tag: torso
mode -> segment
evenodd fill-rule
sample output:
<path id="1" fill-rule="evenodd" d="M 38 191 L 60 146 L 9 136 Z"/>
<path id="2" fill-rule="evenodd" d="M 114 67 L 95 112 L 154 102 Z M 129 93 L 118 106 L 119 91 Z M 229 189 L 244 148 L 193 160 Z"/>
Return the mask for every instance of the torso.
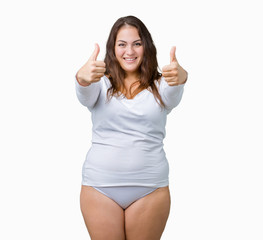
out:
<path id="1" fill-rule="evenodd" d="M 101 81 L 101 91 L 95 106 L 92 110 L 92 121 L 93 125 L 92 132 L 92 145 L 87 155 L 83 168 L 83 185 L 90 185 L 103 187 L 112 186 L 139 186 L 162 187 L 168 185 L 168 177 L 169 167 L 163 147 L 163 140 L 165 136 L 166 111 L 163 111 L 150 91 L 145 90 L 136 95 L 133 99 L 128 99 L 122 96 L 113 96 L 108 102 L 107 95 L 107 91 L 111 86 L 110 80 L 105 76 Z"/>

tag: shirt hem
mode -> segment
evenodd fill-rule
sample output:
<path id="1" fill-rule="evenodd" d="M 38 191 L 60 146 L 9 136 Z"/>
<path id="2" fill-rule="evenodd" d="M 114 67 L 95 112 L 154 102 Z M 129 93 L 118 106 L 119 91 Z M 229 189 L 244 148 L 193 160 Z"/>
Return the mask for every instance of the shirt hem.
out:
<path id="1" fill-rule="evenodd" d="M 127 186 L 149 187 L 153 187 L 157 188 L 169 186 L 169 182 L 168 182 L 161 184 L 145 184 L 135 183 L 131 183 L 119 184 L 121 183 L 113 184 L 98 184 L 90 183 L 83 181 L 80 183 L 85 186 L 100 187 L 121 187 L 125 186 L 129 187 Z"/>

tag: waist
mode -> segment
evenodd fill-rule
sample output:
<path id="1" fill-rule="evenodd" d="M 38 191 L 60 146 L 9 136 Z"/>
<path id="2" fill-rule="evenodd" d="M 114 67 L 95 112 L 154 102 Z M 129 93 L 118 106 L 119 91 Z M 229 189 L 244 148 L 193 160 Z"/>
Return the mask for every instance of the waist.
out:
<path id="1" fill-rule="evenodd" d="M 147 169 L 156 169 L 156 167 L 162 164 L 167 161 L 165 153 L 162 146 L 155 148 L 150 151 L 143 148 L 126 146 L 127 147 L 117 147 L 114 145 L 93 143 L 87 155 L 86 159 L 86 163 L 90 165 L 94 166 L 99 169 L 104 169 L 110 171 L 127 171 L 131 172 L 136 171 L 141 171 Z"/>
<path id="2" fill-rule="evenodd" d="M 126 138 L 128 137 L 123 138 L 119 138 L 115 136 L 113 137 L 105 137 L 107 136 L 102 137 L 94 136 L 93 134 L 92 141 L 92 146 L 96 146 L 98 147 L 102 146 L 116 148 L 123 148 L 127 149 L 128 148 L 132 148 L 144 151 L 159 151 L 163 149 L 163 141 L 159 139 L 141 138 L 133 139 L 135 138 Z"/>

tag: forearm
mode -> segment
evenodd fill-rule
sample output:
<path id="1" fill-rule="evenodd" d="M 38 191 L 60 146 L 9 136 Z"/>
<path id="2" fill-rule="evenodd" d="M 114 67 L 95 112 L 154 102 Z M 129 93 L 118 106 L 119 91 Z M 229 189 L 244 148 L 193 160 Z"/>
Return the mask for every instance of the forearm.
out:
<path id="1" fill-rule="evenodd" d="M 98 99 L 101 89 L 101 85 L 100 81 L 90 84 L 91 83 L 86 83 L 86 84 L 79 80 L 76 75 L 75 80 L 75 85 L 76 93 L 77 97 L 81 104 L 89 108 L 95 107 L 94 106 L 95 104 Z"/>
<path id="2" fill-rule="evenodd" d="M 169 85 L 165 80 L 166 79 L 162 79 L 161 85 L 160 88 L 160 94 L 164 103 L 166 107 L 169 112 L 179 104 L 182 98 L 182 97 L 184 90 L 184 86 L 186 81 L 184 81 L 184 83 L 172 86 Z"/>

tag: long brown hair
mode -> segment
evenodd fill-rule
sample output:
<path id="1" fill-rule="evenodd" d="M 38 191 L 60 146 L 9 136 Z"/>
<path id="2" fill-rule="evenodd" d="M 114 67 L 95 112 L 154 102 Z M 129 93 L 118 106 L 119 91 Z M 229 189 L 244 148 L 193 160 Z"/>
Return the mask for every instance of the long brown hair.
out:
<path id="1" fill-rule="evenodd" d="M 105 75 L 108 76 L 112 86 L 108 89 L 107 94 L 108 99 L 113 97 L 114 94 L 120 95 L 119 91 L 122 89 L 125 89 L 123 81 L 125 77 L 125 71 L 121 67 L 115 55 L 115 45 L 116 39 L 118 32 L 122 26 L 127 25 L 133 26 L 137 28 L 139 35 L 141 39 L 144 50 L 143 59 L 141 64 L 139 68 L 140 76 L 140 80 L 138 80 L 140 84 L 133 94 L 131 94 L 132 98 L 139 92 L 150 87 L 151 90 L 157 102 L 161 107 L 166 107 L 163 101 L 153 80 L 159 80 L 162 75 L 158 70 L 157 51 L 153 41 L 151 35 L 146 27 L 143 22 L 139 19 L 133 16 L 126 16 L 118 19 L 113 26 L 109 35 L 106 46 L 106 53 L 104 61 L 106 64 L 106 70 Z M 137 83 L 137 81 L 130 86 L 129 92 L 131 93 L 131 86 Z M 158 103 L 157 98 L 159 101 Z"/>

